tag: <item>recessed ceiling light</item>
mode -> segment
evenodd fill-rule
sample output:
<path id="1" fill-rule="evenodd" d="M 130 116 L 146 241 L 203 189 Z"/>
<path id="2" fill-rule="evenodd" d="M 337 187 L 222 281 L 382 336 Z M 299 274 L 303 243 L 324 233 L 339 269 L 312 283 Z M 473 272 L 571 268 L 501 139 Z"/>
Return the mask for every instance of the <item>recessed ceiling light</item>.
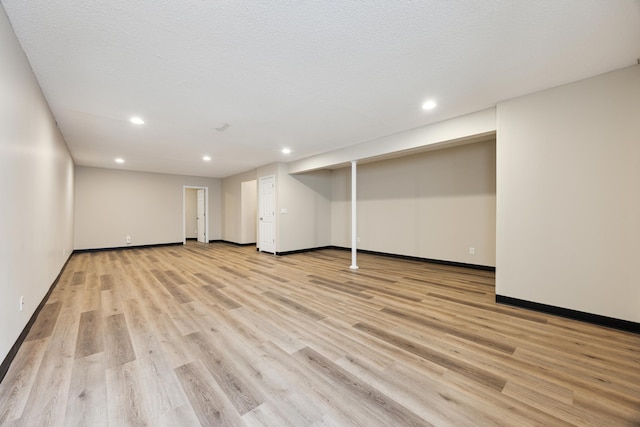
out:
<path id="1" fill-rule="evenodd" d="M 210 161 L 211 159 L 211 157 L 207 155 L 204 155 L 202 158 L 203 161 Z"/>
<path id="2" fill-rule="evenodd" d="M 137 125 L 141 125 L 145 123 L 143 119 L 139 117 L 135 116 L 137 117 L 132 117 L 130 118 L 130 122 Z"/>
<path id="3" fill-rule="evenodd" d="M 284 148 L 280 151 L 284 154 L 289 154 L 291 153 L 291 149 L 287 148 Z"/>
<path id="4" fill-rule="evenodd" d="M 125 162 L 123 158 L 116 158 L 115 161 L 116 163 L 123 164 Z"/>
<path id="5" fill-rule="evenodd" d="M 428 100 L 422 105 L 422 109 L 426 110 L 430 110 L 434 109 L 437 105 L 435 101 L 433 100 Z"/>

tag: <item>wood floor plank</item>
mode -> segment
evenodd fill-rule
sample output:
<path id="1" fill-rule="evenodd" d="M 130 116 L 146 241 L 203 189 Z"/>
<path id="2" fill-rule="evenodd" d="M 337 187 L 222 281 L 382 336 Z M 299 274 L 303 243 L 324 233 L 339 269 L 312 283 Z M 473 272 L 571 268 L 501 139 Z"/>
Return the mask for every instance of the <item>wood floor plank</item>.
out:
<path id="1" fill-rule="evenodd" d="M 385 394 L 394 396 L 400 404 L 411 410 L 431 424 L 436 425 L 474 425 L 497 424 L 499 419 L 478 409 L 470 399 L 465 399 L 464 395 L 439 382 L 440 376 L 435 377 L 421 376 L 418 372 L 409 370 L 399 363 L 393 363 L 387 368 L 380 370 L 361 359 L 348 355 L 336 362 L 341 367 L 370 384 Z"/>
<path id="2" fill-rule="evenodd" d="M 179 380 L 188 397 L 191 406 L 194 410 L 202 426 L 220 426 L 224 427 L 243 426 L 244 424 L 239 415 L 215 386 L 215 382 L 205 367 L 200 362 L 193 362 L 175 369 Z"/>
<path id="3" fill-rule="evenodd" d="M 225 308 L 232 309 L 241 307 L 241 305 L 214 287 L 210 285 L 206 285 L 201 287 L 205 292 L 211 296 Z"/>
<path id="4" fill-rule="evenodd" d="M 155 329 L 163 354 L 169 365 L 172 369 L 177 367 L 194 361 L 194 356 L 188 351 L 185 338 L 177 328 L 174 322 L 165 313 L 156 318 L 155 323 Z"/>
<path id="5" fill-rule="evenodd" d="M 140 375 L 145 390 L 149 390 L 146 397 L 149 409 L 152 414 L 168 412 L 186 403 L 186 399 L 180 387 L 174 372 L 167 359 L 154 332 L 154 325 L 145 316 L 142 305 L 138 300 L 129 300 L 124 303 L 125 315 L 129 327 L 131 340 L 140 366 Z"/>
<path id="6" fill-rule="evenodd" d="M 38 340 L 48 337 L 52 334 L 63 305 L 60 301 L 55 303 L 45 304 L 39 314 L 37 319 L 27 337 L 25 341 Z"/>
<path id="7" fill-rule="evenodd" d="M 12 364 L 0 386 L 0 425 L 4 425 L 9 422 L 20 418 L 23 412 L 37 373 L 41 363 L 49 342 L 48 338 L 43 339 L 27 341 L 21 347 L 16 357 L 16 361 Z"/>
<path id="8" fill-rule="evenodd" d="M 282 330 L 262 316 L 259 316 L 244 307 L 242 307 L 229 314 L 233 319 L 234 329 L 244 336 L 250 336 L 250 340 L 262 343 L 268 341 L 272 341 L 289 353 L 294 353 L 307 345 L 305 343 Z"/>
<path id="9" fill-rule="evenodd" d="M 84 284 L 85 278 L 85 274 L 87 274 L 83 271 L 77 271 L 73 273 L 73 276 L 71 281 L 71 285 L 73 286 L 80 285 Z"/>
<path id="10" fill-rule="evenodd" d="M 118 295 L 116 290 L 112 289 L 109 289 L 101 291 L 101 311 L 104 317 L 123 313 L 122 312 L 122 306 L 120 298 Z"/>
<path id="11" fill-rule="evenodd" d="M 0 387 L 0 424 L 10 426 L 73 425 L 138 425 L 171 426 L 220 425 L 272 426 L 419 425 L 454 426 L 563 426 L 640 426 L 640 335 L 495 303 L 494 272 L 361 254 L 357 271 L 349 269 L 350 253 L 332 248 L 282 257 L 256 252 L 254 247 L 190 242 L 184 246 L 77 253 L 71 257 Z"/>
<path id="12" fill-rule="evenodd" d="M 74 359 L 69 391 L 67 401 L 66 415 L 64 425 L 69 426 L 108 426 L 108 412 L 104 403 L 107 399 L 105 353 L 99 352 Z"/>
<path id="13" fill-rule="evenodd" d="M 307 307 L 284 296 L 271 291 L 266 291 L 263 295 L 272 299 L 293 310 L 299 313 L 307 316 L 313 320 L 322 320 L 325 316 L 312 310 Z"/>
<path id="14" fill-rule="evenodd" d="M 110 367 L 127 363 L 136 359 L 136 357 L 130 337 L 128 327 L 123 313 L 106 317 L 105 332 L 105 348 L 108 355 L 108 364 Z"/>
<path id="15" fill-rule="evenodd" d="M 80 358 L 104 351 L 104 348 L 102 330 L 102 316 L 100 311 L 95 310 L 81 313 L 80 318 L 78 335 L 76 345 L 75 358 Z"/>
<path id="16" fill-rule="evenodd" d="M 196 414 L 190 404 L 188 403 L 177 408 L 161 413 L 156 414 L 151 420 L 150 425 L 154 427 L 166 427 L 189 426 L 197 426 L 201 425 Z"/>
<path id="17" fill-rule="evenodd" d="M 77 329 L 77 314 L 73 308 L 63 308 L 58 317 L 52 334 L 48 342 L 48 346 L 33 382 L 29 397 L 19 423 L 25 426 L 51 426 L 63 424 L 67 405 L 68 392 L 71 379 Z"/>
<path id="18" fill-rule="evenodd" d="M 218 280 L 219 279 L 214 278 L 207 274 L 198 272 L 199 273 L 194 273 L 194 276 L 198 278 L 203 282 L 216 288 L 224 287 L 225 285 Z"/>
<path id="19" fill-rule="evenodd" d="M 114 278 L 112 274 L 103 274 L 101 275 L 100 276 L 100 282 L 101 290 L 109 290 L 113 289 L 114 285 Z"/>
<path id="20" fill-rule="evenodd" d="M 193 301 L 193 298 L 191 297 L 182 289 L 180 285 L 176 283 L 166 274 L 158 270 L 151 270 L 151 272 L 156 278 L 173 296 L 179 303 L 183 303 Z"/>
<path id="21" fill-rule="evenodd" d="M 422 358 L 433 362 L 449 370 L 452 370 L 477 382 L 489 388 L 501 391 L 507 380 L 489 372 L 483 370 L 467 362 L 455 359 L 397 335 L 379 329 L 373 326 L 362 323 L 359 323 L 354 326 L 360 330 L 380 339 L 386 341 L 400 349 L 414 354 Z"/>
<path id="22" fill-rule="evenodd" d="M 349 394 L 354 394 L 369 411 L 380 412 L 379 417 L 380 421 L 388 425 L 400 424 L 410 426 L 427 426 L 431 424 L 370 385 L 360 380 L 309 347 L 305 348 L 295 353 L 307 363 L 322 372 L 322 374 L 340 386 L 348 390 Z"/>
<path id="23" fill-rule="evenodd" d="M 410 314 L 391 308 L 385 308 L 381 311 L 407 321 L 409 325 L 431 328 L 439 331 L 483 346 L 510 354 L 514 353 L 516 349 L 511 345 L 484 337 L 476 333 L 470 333 L 460 328 L 448 325 L 442 322 L 434 321 L 423 315 Z"/>
<path id="24" fill-rule="evenodd" d="M 310 381 L 300 368 L 301 364 L 290 354 L 271 342 L 267 342 L 257 347 L 249 356 L 254 358 L 256 367 L 262 372 L 266 399 L 263 405 L 276 408 L 275 412 L 286 415 L 286 421 L 295 425 L 310 425 L 322 418 L 329 408 L 324 401 L 313 398 L 316 391 L 309 389 Z"/>
<path id="25" fill-rule="evenodd" d="M 147 426 L 152 416 L 147 405 L 147 392 L 150 390 L 145 390 L 141 375 L 139 364 L 135 361 L 130 362 L 109 367 L 106 371 L 107 401 L 108 421 L 109 425 L 128 426 Z"/>
<path id="26" fill-rule="evenodd" d="M 194 350 L 199 352 L 202 356 L 200 359 L 207 368 L 217 383 L 224 392 L 239 414 L 243 414 L 255 408 L 262 402 L 262 398 L 253 390 L 248 385 L 247 381 L 243 378 L 241 373 L 235 368 L 233 360 L 224 357 L 219 349 L 215 348 L 205 334 L 201 332 L 191 334 L 187 337 Z"/>
<path id="27" fill-rule="evenodd" d="M 301 395 L 302 399 L 314 404 L 321 412 L 322 418 L 312 423 L 319 422 L 323 419 L 329 419 L 336 422 L 340 425 L 354 425 L 373 426 L 396 425 L 397 423 L 392 424 L 384 423 L 379 419 L 379 414 L 369 410 L 370 408 L 361 405 L 358 395 L 341 392 L 340 382 L 323 375 L 322 371 L 312 364 L 306 363 L 303 357 L 297 357 L 284 352 L 276 346 L 266 343 L 262 348 L 265 352 L 261 355 L 283 378 L 291 380 L 297 394 Z M 310 425 L 314 414 L 305 411 L 305 415 L 311 421 L 302 425 Z"/>
<path id="28" fill-rule="evenodd" d="M 92 272 L 92 273 L 88 275 L 87 280 L 85 286 L 83 297 L 83 302 L 80 310 L 81 312 L 99 310 L 101 309 L 101 289 L 98 276 L 96 272 Z"/>

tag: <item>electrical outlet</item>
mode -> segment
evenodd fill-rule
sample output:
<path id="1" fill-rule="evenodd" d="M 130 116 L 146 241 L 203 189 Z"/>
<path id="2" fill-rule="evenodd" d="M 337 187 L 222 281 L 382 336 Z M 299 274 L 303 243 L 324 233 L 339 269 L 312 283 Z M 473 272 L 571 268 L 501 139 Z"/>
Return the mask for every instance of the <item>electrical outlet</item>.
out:
<path id="1" fill-rule="evenodd" d="M 20 298 L 20 302 L 19 311 L 23 311 L 24 303 L 24 296 L 21 296 Z"/>
<path id="2" fill-rule="evenodd" d="M 132 236 L 128 235 L 126 237 L 126 243 L 129 244 L 131 243 L 131 237 Z"/>
<path id="3" fill-rule="evenodd" d="M 469 249 L 469 254 L 474 255 L 475 253 L 475 248 L 471 247 Z"/>

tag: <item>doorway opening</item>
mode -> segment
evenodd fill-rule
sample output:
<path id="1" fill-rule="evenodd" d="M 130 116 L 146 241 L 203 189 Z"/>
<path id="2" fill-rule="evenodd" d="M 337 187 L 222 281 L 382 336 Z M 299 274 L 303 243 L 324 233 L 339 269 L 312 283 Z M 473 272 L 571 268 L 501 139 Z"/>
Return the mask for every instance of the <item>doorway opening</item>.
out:
<path id="1" fill-rule="evenodd" d="M 196 240 L 202 243 L 209 243 L 209 237 L 208 187 L 188 186 L 183 186 L 183 244 L 186 244 L 187 240 Z"/>

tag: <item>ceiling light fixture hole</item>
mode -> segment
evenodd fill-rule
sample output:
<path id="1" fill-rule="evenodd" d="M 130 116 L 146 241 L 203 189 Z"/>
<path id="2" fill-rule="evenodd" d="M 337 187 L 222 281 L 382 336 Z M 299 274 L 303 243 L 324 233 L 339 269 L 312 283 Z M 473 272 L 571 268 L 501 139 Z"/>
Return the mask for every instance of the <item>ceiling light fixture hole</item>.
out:
<path id="1" fill-rule="evenodd" d="M 427 100 L 427 101 L 423 103 L 422 108 L 424 110 L 433 110 L 437 105 L 435 101 L 433 100 Z"/>

